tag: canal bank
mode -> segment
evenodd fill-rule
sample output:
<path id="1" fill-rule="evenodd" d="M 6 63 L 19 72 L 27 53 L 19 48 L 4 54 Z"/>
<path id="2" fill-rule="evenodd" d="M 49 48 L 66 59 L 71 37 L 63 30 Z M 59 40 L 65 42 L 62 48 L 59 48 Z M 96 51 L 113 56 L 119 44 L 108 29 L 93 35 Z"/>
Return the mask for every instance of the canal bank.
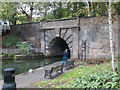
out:
<path id="1" fill-rule="evenodd" d="M 26 59 L 30 59 L 43 58 L 45 57 L 43 53 L 39 52 L 35 53 L 37 52 L 33 53 L 21 54 L 20 54 L 16 52 L 17 53 L 12 53 L 2 52 L 2 60 L 16 60 L 14 61 L 19 60 L 24 59 L 22 60 Z"/>
<path id="2" fill-rule="evenodd" d="M 28 72 L 20 74 L 15 76 L 15 80 L 17 85 L 17 88 L 31 88 L 31 84 L 36 82 L 39 81 L 46 81 L 51 79 L 47 78 L 44 78 L 44 71 L 45 69 L 49 69 L 54 66 L 56 66 L 62 64 L 62 61 L 60 61 L 47 65 L 46 66 L 35 69 L 33 72 Z M 1 81 L 0 82 L 0 89 L 1 89 L 3 84 L 3 80 Z M 70 70 L 65 70 L 64 68 L 63 73 L 63 74 L 67 72 Z M 61 75 L 62 75 L 61 73 L 60 75 L 55 77 L 56 78 L 60 76 Z"/>
<path id="3" fill-rule="evenodd" d="M 33 58 L 29 59 L 24 59 L 13 61 L 15 60 L 3 60 L 2 63 L 2 68 L 4 69 L 9 68 L 13 68 L 17 71 L 15 73 L 16 75 L 27 72 L 28 71 L 31 69 L 33 69 L 34 71 L 34 69 L 42 67 L 53 63 L 58 61 L 62 61 L 62 57 L 53 57 L 49 58 L 41 58 L 31 59 Z"/>

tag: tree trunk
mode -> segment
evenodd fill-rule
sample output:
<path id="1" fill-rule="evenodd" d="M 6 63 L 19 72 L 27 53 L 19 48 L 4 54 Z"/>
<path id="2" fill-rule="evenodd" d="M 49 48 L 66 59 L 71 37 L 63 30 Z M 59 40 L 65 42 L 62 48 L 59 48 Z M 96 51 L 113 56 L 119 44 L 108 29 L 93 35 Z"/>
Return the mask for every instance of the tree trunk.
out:
<path id="1" fill-rule="evenodd" d="M 88 2 L 89 6 L 89 12 L 90 16 L 92 16 L 91 7 L 91 2 Z"/>
<path id="2" fill-rule="evenodd" d="M 30 14 L 28 18 L 28 21 L 31 22 L 32 22 L 32 17 L 33 11 L 33 7 L 30 7 Z"/>
<path id="3" fill-rule="evenodd" d="M 106 2 L 103 2 L 103 4 L 104 14 L 102 14 L 107 16 L 108 15 L 107 12 Z"/>
<path id="4" fill-rule="evenodd" d="M 111 10 L 111 0 L 109 0 L 109 13 L 108 11 L 109 19 L 109 32 L 110 44 L 110 48 L 112 60 L 112 65 L 113 71 L 117 73 L 117 68 L 115 62 L 114 50 L 113 45 L 113 34 L 112 27 L 112 23 Z"/>
<path id="5" fill-rule="evenodd" d="M 80 44 L 79 46 L 80 40 L 80 15 L 78 18 L 78 28 L 79 26 L 78 33 L 78 59 L 80 59 Z"/>
<path id="6" fill-rule="evenodd" d="M 94 2 L 92 3 L 93 7 L 93 16 L 95 16 L 95 8 L 97 7 L 96 2 Z"/>

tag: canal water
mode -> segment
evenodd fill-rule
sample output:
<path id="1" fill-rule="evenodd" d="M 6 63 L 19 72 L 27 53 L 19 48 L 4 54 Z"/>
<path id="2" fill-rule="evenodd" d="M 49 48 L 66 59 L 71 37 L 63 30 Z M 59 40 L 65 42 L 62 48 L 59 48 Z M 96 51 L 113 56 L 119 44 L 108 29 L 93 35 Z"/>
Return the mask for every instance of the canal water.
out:
<path id="1" fill-rule="evenodd" d="M 50 64 L 58 61 L 62 61 L 62 57 L 52 57 L 54 58 L 49 58 L 37 59 L 23 60 L 19 60 L 15 61 L 11 60 L 6 60 L 2 61 L 2 66 L 3 70 L 6 68 L 14 68 L 15 70 L 15 75 L 16 75 L 29 71 L 31 69 L 33 69 L 34 71 L 34 69 L 42 67 Z"/>

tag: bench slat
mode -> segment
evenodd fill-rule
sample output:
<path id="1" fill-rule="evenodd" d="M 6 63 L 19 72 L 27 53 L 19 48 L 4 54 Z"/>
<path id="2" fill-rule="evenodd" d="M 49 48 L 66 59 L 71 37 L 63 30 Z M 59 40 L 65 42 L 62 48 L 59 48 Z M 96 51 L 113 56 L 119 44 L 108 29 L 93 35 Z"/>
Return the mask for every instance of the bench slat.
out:
<path id="1" fill-rule="evenodd" d="M 52 78 L 52 73 L 56 71 L 56 72 L 61 71 L 62 74 L 63 72 L 63 65 L 58 65 L 60 66 L 53 67 L 49 70 L 45 70 L 45 74 L 44 79 L 47 75 L 48 76 L 51 78 Z"/>
<path id="2" fill-rule="evenodd" d="M 52 72 L 56 71 L 57 69 L 61 69 L 62 67 L 62 65 L 58 65 L 60 66 L 52 67 Z"/>

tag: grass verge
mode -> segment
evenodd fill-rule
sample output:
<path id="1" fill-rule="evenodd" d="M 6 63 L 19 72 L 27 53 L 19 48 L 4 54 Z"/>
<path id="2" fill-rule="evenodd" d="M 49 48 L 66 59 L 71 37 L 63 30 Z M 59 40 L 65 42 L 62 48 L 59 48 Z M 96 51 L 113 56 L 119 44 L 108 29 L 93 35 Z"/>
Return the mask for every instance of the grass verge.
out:
<path id="1" fill-rule="evenodd" d="M 53 80 L 47 81 L 35 82 L 37 83 L 32 84 L 33 87 L 40 88 L 61 88 L 62 86 L 69 85 L 73 82 L 80 77 L 91 75 L 99 72 L 100 73 L 104 71 L 112 71 L 112 67 L 111 62 L 106 62 L 106 63 L 98 65 L 97 64 L 95 65 L 90 65 L 80 66 L 72 69 L 68 72 L 60 76 L 60 77 Z"/>

